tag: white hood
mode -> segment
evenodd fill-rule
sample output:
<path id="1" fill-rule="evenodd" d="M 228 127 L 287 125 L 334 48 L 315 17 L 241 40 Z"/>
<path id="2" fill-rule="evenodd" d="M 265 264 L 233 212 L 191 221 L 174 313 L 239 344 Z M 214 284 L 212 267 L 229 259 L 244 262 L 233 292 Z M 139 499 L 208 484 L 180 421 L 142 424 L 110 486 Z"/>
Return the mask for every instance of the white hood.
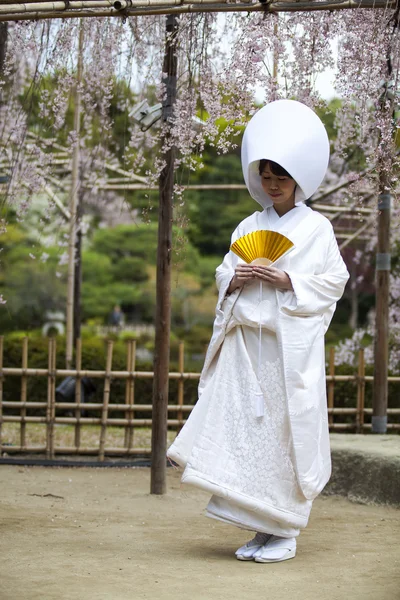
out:
<path id="1" fill-rule="evenodd" d="M 246 185 L 252 197 L 264 208 L 273 205 L 272 200 L 263 190 L 258 168 L 260 159 L 267 159 L 275 162 L 282 166 L 293 178 L 297 184 L 295 199 L 296 203 L 301 202 L 311 197 L 321 183 L 325 175 L 329 160 L 329 140 L 323 123 L 313 110 L 299 102 L 291 100 L 277 100 L 263 107 L 253 116 L 246 128 L 243 139 L 241 156 L 243 173 Z"/>

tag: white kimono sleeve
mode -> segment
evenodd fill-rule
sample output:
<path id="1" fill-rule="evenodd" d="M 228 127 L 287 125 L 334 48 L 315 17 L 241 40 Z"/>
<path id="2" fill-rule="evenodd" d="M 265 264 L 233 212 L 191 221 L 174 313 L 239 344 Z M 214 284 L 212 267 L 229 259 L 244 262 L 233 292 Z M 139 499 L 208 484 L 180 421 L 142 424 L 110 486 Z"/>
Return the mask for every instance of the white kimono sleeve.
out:
<path id="1" fill-rule="evenodd" d="M 284 302 L 281 306 L 282 310 L 288 314 L 302 316 L 325 315 L 329 322 L 332 315 L 335 309 L 336 303 L 341 297 L 343 293 L 345 285 L 349 277 L 348 271 L 342 258 L 334 234 L 333 229 L 331 229 L 326 258 L 324 267 L 321 273 L 316 274 L 300 273 L 289 270 L 286 271 L 291 280 L 294 292 L 290 293 L 286 292 Z"/>

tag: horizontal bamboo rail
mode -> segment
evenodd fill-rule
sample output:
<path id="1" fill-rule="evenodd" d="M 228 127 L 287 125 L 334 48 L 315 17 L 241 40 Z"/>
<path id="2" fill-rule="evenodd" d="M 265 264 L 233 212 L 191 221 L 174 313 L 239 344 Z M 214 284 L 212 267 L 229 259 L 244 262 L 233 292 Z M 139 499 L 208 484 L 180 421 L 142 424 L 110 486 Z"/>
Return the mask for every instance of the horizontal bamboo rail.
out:
<path id="1" fill-rule="evenodd" d="M 112 7 L 107 0 L 95 2 L 70 0 L 72 1 L 38 2 L 31 2 L 8 4 L 3 7 L 4 11 L 0 15 L 0 21 L 38 20 L 59 18 L 108 17 L 126 17 L 207 12 L 265 12 L 269 13 L 284 12 L 305 12 L 325 10 L 329 11 L 365 8 L 370 9 L 396 9 L 397 0 L 351 0 L 337 1 L 331 0 L 292 2 L 278 0 L 268 3 L 254 3 L 250 4 L 246 2 L 231 3 L 224 1 L 207 3 L 200 0 L 187 3 L 181 0 L 144 0 L 140 2 L 121 0 L 114 2 Z"/>
<path id="2" fill-rule="evenodd" d="M 77 376 L 104 379 L 107 373 L 105 370 L 93 370 L 57 369 L 57 377 Z M 1 368 L 0 377 L 8 375 L 17 376 L 21 375 L 36 376 L 48 376 L 49 369 L 17 368 Z M 109 376 L 113 379 L 125 379 L 129 377 L 136 379 L 153 379 L 153 372 L 149 371 L 110 371 Z M 177 380 L 200 379 L 200 373 L 188 373 L 170 372 L 169 378 L 173 380 Z M 344 382 L 357 381 L 357 375 L 335 375 L 331 376 L 327 375 L 326 381 Z M 388 376 L 388 382 L 400 383 L 400 376 Z M 365 382 L 373 382 L 373 376 L 365 375 Z"/>
<path id="3" fill-rule="evenodd" d="M 4 368 L 4 341 L 0 335 L 0 451 L 9 454 L 27 453 L 44 454 L 50 459 L 60 454 L 83 455 L 96 455 L 101 462 L 108 456 L 149 456 L 150 449 L 134 447 L 134 428 L 150 428 L 152 424 L 152 404 L 138 401 L 135 397 L 135 382 L 140 379 L 149 380 L 153 378 L 153 371 L 135 371 L 136 355 L 136 345 L 134 341 L 127 342 L 127 369 L 123 371 L 112 370 L 113 342 L 107 342 L 106 370 L 92 370 L 82 369 L 82 345 L 79 339 L 76 346 L 76 369 L 56 369 L 56 341 L 49 338 L 48 353 L 48 368 L 37 369 L 28 367 L 28 337 L 22 341 L 22 367 Z M 365 386 L 373 382 L 373 377 L 365 374 L 364 350 L 359 351 L 357 372 L 352 375 L 335 375 L 335 355 L 333 347 L 329 354 L 327 381 L 327 403 L 329 424 L 331 431 L 347 431 L 366 432 L 371 429 L 371 424 L 364 421 L 372 416 L 372 408 L 365 408 Z M 199 380 L 200 373 L 186 373 L 184 366 L 184 342 L 179 343 L 178 372 L 170 372 L 169 379 L 177 381 L 177 394 L 176 403 L 169 403 L 167 425 L 178 432 L 184 424 L 194 406 L 184 403 L 184 381 Z M 84 377 L 104 380 L 103 402 L 84 402 L 81 396 L 81 384 Z M 356 395 L 354 407 L 335 407 L 335 383 L 350 383 Z M 59 401 L 56 396 L 56 380 L 65 377 L 75 377 L 75 401 Z M 47 378 L 47 399 L 30 401 L 28 397 L 28 379 L 42 377 Z M 74 427 L 74 446 L 55 444 L 55 428 L 59 425 L 69 425 Z M 42 424 L 45 429 L 45 445 L 27 444 L 27 424 Z M 21 377 L 20 399 L 4 400 L 4 385 L 7 377 Z M 82 428 L 98 426 L 100 433 L 98 446 L 90 449 L 82 443 Z M 110 426 L 124 428 L 123 447 L 118 448 L 107 446 L 107 430 Z M 3 442 L 4 424 L 18 423 L 20 444 L 11 446 Z M 125 380 L 125 402 L 112 403 L 112 380 Z M 400 430 L 400 408 L 388 408 L 388 417 L 394 417 L 395 421 L 388 424 L 388 430 L 395 431 Z M 387 378 L 389 382 L 400 383 L 400 375 Z M 41 411 L 42 415 L 30 415 L 29 410 Z M 338 417 L 344 417 L 349 422 L 337 422 Z M 71 411 L 73 416 L 66 416 L 64 411 Z M 14 408 L 17 414 L 3 414 L 12 412 Z"/>
<path id="4" fill-rule="evenodd" d="M 3 407 L 20 408 L 46 408 L 47 402 L 28 402 L 24 404 L 18 401 L 3 401 Z M 44 417 L 15 416 L 9 417 L 3 414 L 3 423 L 7 420 L 18 422 L 34 422 L 33 419 L 41 419 L 41 422 L 46 422 Z M 328 413 L 333 415 L 338 414 L 346 415 L 357 414 L 360 410 L 357 408 L 346 408 L 339 407 L 335 408 L 328 408 Z M 194 405 L 168 405 L 168 412 L 191 412 Z M 66 410 L 76 408 L 77 404 L 75 403 L 60 402 L 55 404 L 55 408 Z M 91 404 L 81 404 L 85 411 L 96 410 L 101 411 L 103 407 L 101 403 Z M 151 411 L 153 405 L 145 404 L 134 404 L 135 411 Z M 109 404 L 109 412 L 114 411 L 121 411 L 126 410 L 126 404 Z M 387 408 L 388 415 L 400 415 L 400 408 Z M 78 421 L 85 422 L 85 417 L 71 417 L 68 422 L 76 422 Z M 372 409 L 368 408 L 364 408 L 364 415 L 372 414 Z M 144 420 L 135 419 L 131 422 L 135 424 Z M 127 424 L 131 421 L 128 419 L 119 419 Z M 55 422 L 61 422 L 56 417 Z"/>
<path id="5" fill-rule="evenodd" d="M 127 455 L 132 456 L 151 456 L 151 451 L 147 448 L 133 448 L 131 449 L 115 447 L 105 448 L 105 454 L 108 456 L 123 456 Z M 97 447 L 91 448 L 82 447 L 78 449 L 73 446 L 61 446 L 55 449 L 55 455 L 98 455 L 99 451 Z M 24 448 L 20 446 L 5 446 L 3 450 L 8 454 L 17 454 L 23 452 L 28 452 L 32 454 L 43 454 L 46 450 L 46 446 L 38 446 L 26 447 Z"/>
<path id="6" fill-rule="evenodd" d="M 71 369 L 57 369 L 57 376 L 62 377 L 74 376 L 97 378 L 103 379 L 107 376 L 107 371 L 100 370 L 100 371 L 79 370 Z M 9 375 L 48 376 L 49 374 L 49 369 L 35 369 L 29 368 L 25 369 L 21 368 L 2 368 L 1 373 L 5 376 Z M 113 379 L 125 379 L 129 377 L 132 377 L 136 379 L 153 379 L 153 372 L 143 371 L 137 371 L 133 372 L 127 371 L 110 371 L 109 376 Z M 168 375 L 170 379 L 199 379 L 200 375 L 199 373 L 186 373 L 172 372 Z"/>

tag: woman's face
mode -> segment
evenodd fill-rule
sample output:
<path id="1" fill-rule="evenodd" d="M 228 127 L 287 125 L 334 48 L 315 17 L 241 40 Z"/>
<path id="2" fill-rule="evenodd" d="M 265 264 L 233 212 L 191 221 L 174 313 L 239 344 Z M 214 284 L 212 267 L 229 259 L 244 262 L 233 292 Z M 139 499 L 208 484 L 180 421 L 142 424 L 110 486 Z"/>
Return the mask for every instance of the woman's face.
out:
<path id="1" fill-rule="evenodd" d="M 266 164 L 261 176 L 261 181 L 263 189 L 272 200 L 274 205 L 287 205 L 291 204 L 294 205 L 296 182 L 292 178 L 284 176 L 277 176 L 272 173 L 268 164 Z"/>

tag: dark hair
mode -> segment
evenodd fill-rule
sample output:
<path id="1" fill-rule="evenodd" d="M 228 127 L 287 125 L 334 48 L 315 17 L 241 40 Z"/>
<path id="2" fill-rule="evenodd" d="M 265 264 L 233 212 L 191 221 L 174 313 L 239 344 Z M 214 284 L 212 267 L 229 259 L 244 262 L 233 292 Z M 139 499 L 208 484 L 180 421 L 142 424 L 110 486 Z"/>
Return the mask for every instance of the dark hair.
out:
<path id="1" fill-rule="evenodd" d="M 276 176 L 293 178 L 282 166 L 275 162 L 267 159 L 261 159 L 259 163 L 259 172 L 260 176 L 261 176 L 266 166 L 268 165 L 272 173 Z"/>

